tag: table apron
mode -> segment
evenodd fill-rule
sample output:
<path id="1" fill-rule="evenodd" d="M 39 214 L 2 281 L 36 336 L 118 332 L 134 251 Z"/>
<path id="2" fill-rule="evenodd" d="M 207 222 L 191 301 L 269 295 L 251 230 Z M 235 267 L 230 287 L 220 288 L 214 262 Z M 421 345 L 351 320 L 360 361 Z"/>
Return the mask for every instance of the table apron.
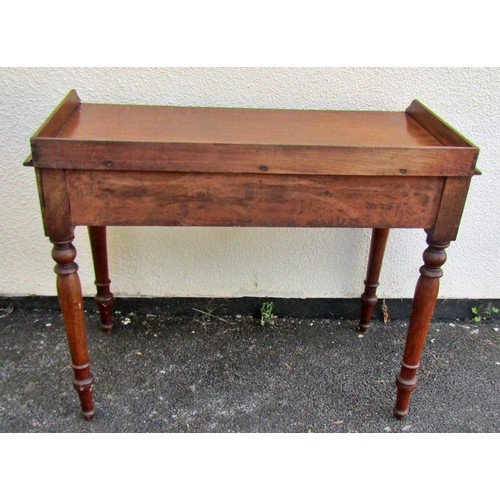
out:
<path id="1" fill-rule="evenodd" d="M 293 227 L 408 227 L 431 228 L 436 221 L 444 184 L 445 177 L 293 175 L 234 174 L 76 170 L 65 170 L 69 200 L 71 224 L 76 225 L 226 226 Z"/>

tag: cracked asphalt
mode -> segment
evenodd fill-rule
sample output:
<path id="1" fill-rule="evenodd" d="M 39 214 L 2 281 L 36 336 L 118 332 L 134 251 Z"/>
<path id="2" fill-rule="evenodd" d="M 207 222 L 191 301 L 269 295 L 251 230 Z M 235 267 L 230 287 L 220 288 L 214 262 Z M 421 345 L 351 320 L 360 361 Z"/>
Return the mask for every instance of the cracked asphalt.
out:
<path id="1" fill-rule="evenodd" d="M 500 320 L 475 323 L 459 321 L 436 321 L 432 323 L 421 362 L 418 385 L 412 397 L 409 417 L 399 422 L 391 416 L 396 390 L 394 381 L 400 365 L 407 327 L 405 321 L 373 322 L 371 329 L 363 335 L 355 330 L 356 322 L 347 320 L 276 318 L 274 325 L 262 326 L 258 319 L 248 316 L 223 317 L 193 310 L 191 317 L 115 312 L 115 328 L 111 336 L 100 332 L 97 312 L 88 309 L 85 313 L 92 370 L 95 377 L 96 416 L 90 423 L 82 419 L 76 394 L 71 383 L 72 376 L 62 319 L 56 310 L 0 310 L 0 431 L 6 433 L 122 432 L 271 433 L 347 433 L 351 432 L 370 433 L 414 432 L 429 433 L 495 433 L 500 431 Z"/>

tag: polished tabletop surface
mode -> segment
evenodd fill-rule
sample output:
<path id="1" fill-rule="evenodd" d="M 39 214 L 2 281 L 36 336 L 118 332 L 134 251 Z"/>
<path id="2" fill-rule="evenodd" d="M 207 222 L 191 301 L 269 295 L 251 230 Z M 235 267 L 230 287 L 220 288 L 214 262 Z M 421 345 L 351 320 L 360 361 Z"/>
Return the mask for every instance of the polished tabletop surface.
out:
<path id="1" fill-rule="evenodd" d="M 126 141 L 180 143 L 233 144 L 290 145 L 319 146 L 379 147 L 412 147 L 441 146 L 440 142 L 405 112 L 293 110 L 267 109 L 179 107 L 157 106 L 94 104 L 82 103 L 74 111 L 58 133 L 57 137 L 77 140 Z"/>

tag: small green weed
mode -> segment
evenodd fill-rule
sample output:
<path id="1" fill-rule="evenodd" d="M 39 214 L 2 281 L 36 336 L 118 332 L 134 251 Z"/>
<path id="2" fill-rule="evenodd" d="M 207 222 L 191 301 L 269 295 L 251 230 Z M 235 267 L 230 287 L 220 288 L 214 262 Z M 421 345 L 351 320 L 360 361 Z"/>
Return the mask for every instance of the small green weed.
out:
<path id="1" fill-rule="evenodd" d="M 473 315 L 472 320 L 473 322 L 478 323 L 485 320 L 492 319 L 494 314 L 498 314 L 500 310 L 490 304 L 484 305 L 480 304 L 480 305 L 470 308 Z"/>
<path id="2" fill-rule="evenodd" d="M 273 302 L 263 302 L 260 309 L 261 315 L 261 325 L 263 326 L 268 325 L 272 325 L 274 324 L 273 315 Z"/>

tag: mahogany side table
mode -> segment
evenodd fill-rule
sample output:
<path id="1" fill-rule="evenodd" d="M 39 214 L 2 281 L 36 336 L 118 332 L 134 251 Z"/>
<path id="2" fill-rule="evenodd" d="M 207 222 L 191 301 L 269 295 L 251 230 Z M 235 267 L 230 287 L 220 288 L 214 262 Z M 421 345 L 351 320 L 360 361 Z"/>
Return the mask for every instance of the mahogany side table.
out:
<path id="1" fill-rule="evenodd" d="M 72 89 L 31 138 L 31 156 L 23 164 L 35 167 L 45 233 L 52 243 L 58 294 L 74 373 L 74 382 L 86 420 L 94 417 L 93 378 L 90 369 L 75 248 L 72 244 L 75 225 L 88 225 L 95 269 L 98 303 L 103 331 L 110 332 L 112 301 L 106 249 L 106 226 L 233 226 L 373 228 L 365 287 L 361 300 L 360 331 L 368 329 L 376 301 L 376 291 L 389 228 L 425 228 L 428 240 L 415 292 L 401 370 L 396 380 L 397 394 L 394 416 L 401 418 L 407 414 L 411 392 L 416 385 L 416 373 L 438 293 L 439 280 L 450 241 L 455 240 L 473 174 L 479 149 L 418 101 L 413 101 L 405 112 L 201 108 L 83 103 Z"/>

